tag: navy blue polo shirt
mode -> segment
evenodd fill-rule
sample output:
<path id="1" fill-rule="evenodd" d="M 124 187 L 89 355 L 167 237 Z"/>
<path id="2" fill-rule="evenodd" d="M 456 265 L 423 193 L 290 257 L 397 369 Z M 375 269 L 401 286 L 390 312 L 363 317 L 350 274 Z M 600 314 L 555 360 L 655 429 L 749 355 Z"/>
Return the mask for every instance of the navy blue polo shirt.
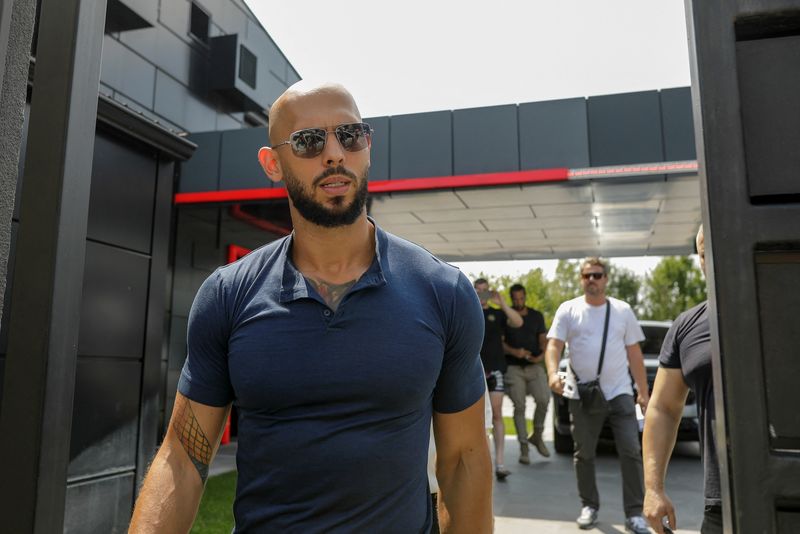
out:
<path id="1" fill-rule="evenodd" d="M 429 532 L 432 519 L 426 469 L 431 412 L 452 413 L 467 409 L 483 395 L 485 386 L 479 355 L 483 334 L 483 316 L 475 291 L 464 275 L 418 246 L 376 228 L 376 256 L 371 266 L 332 311 L 291 262 L 292 235 L 272 243 L 213 273 L 200 288 L 189 316 L 188 354 L 177 389 L 191 400 L 216 407 L 234 402 L 239 411 L 237 464 L 239 473 L 234 511 L 237 532 Z"/>

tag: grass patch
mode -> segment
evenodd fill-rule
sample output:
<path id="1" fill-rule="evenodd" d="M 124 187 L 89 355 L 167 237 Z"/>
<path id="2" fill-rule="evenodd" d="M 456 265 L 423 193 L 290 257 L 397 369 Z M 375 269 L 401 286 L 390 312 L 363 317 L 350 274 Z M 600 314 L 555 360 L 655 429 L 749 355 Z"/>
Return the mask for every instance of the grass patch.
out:
<path id="1" fill-rule="evenodd" d="M 514 418 L 505 416 L 503 417 L 505 428 L 505 435 L 517 435 L 516 430 L 513 419 Z M 530 435 L 533 429 L 531 420 L 526 418 L 527 435 Z"/>
<path id="2" fill-rule="evenodd" d="M 190 534 L 211 534 L 230 533 L 234 527 L 233 506 L 237 477 L 237 473 L 234 471 L 209 478 L 201 501 L 197 516 Z"/>

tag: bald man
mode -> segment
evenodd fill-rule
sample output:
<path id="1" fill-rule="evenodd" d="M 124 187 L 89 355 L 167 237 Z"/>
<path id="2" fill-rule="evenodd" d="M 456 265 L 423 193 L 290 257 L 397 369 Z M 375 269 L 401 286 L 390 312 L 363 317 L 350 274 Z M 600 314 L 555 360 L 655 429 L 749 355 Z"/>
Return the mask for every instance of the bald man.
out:
<path id="1" fill-rule="evenodd" d="M 213 273 L 198 291 L 189 318 L 187 356 L 167 434 L 145 480 L 132 519 L 131 532 L 187 532 L 191 526 L 230 406 L 235 402 L 239 411 L 237 464 L 238 478 L 234 510 L 236 532 L 430 532 L 433 517 L 426 468 L 431 419 L 437 448 L 436 476 L 439 483 L 439 521 L 442 532 L 491 532 L 491 464 L 484 424 L 484 381 L 479 355 L 483 333 L 482 309 L 469 281 L 458 271 L 422 249 L 382 230 L 365 212 L 372 129 L 362 121 L 353 97 L 340 85 L 299 83 L 285 92 L 270 109 L 270 147 L 261 148 L 257 156 L 269 180 L 286 183 L 294 232 Z"/>
<path id="2" fill-rule="evenodd" d="M 699 423 L 699 434 L 704 472 L 704 515 L 701 534 L 719 534 L 723 533 L 719 465 L 716 452 L 715 417 L 711 353 L 711 341 L 708 318 L 708 302 L 704 301 L 678 316 L 665 337 L 659 358 L 660 363 L 645 421 L 643 441 L 644 475 L 645 488 L 644 513 L 656 533 L 661 534 L 677 528 L 676 511 L 664 488 L 667 466 L 676 438 L 685 402 L 689 391 L 693 392 L 697 400 Z M 704 234 L 701 225 L 696 238 L 696 246 L 702 270 L 705 274 L 705 257 Z"/>

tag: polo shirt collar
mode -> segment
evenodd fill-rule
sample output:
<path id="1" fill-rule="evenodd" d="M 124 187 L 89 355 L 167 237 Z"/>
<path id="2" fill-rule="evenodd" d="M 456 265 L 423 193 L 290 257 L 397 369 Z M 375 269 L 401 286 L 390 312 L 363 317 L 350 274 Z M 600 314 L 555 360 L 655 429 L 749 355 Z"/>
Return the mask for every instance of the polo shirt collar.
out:
<path id="1" fill-rule="evenodd" d="M 291 259 L 291 253 L 294 235 L 294 230 L 280 246 L 278 268 L 282 265 L 282 275 L 279 302 L 285 303 L 304 298 L 310 297 L 307 283 L 303 275 L 294 265 Z M 351 292 L 370 287 L 378 287 L 386 284 L 382 262 L 382 257 L 385 252 L 388 240 L 386 233 L 378 226 L 374 219 L 368 216 L 368 220 L 375 226 L 375 256 L 371 265 L 351 289 Z"/>

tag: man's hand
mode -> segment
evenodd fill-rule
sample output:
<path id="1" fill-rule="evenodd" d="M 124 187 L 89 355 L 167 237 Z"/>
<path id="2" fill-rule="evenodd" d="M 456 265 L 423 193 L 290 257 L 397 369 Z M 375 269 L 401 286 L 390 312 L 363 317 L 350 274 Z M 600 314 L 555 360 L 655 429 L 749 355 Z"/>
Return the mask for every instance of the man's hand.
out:
<path id="1" fill-rule="evenodd" d="M 551 390 L 555 393 L 559 395 L 563 395 L 564 386 L 564 382 L 560 376 L 556 373 L 551 373 L 548 380 L 549 386 Z"/>
<path id="2" fill-rule="evenodd" d="M 489 291 L 491 295 L 489 300 L 494 303 L 501 307 L 504 303 L 504 302 L 501 296 L 498 291 L 494 289 L 490 289 Z"/>
<path id="3" fill-rule="evenodd" d="M 564 383 L 558 374 L 559 362 L 565 344 L 563 340 L 553 338 L 549 340 L 545 353 L 545 361 L 548 374 L 548 385 L 553 392 L 559 395 L 563 395 Z"/>
<path id="4" fill-rule="evenodd" d="M 643 510 L 643 514 L 650 524 L 656 534 L 664 534 L 663 521 L 666 517 L 670 529 L 676 529 L 676 519 L 674 506 L 672 502 L 669 498 L 663 491 L 647 490 L 644 500 Z"/>
<path id="5" fill-rule="evenodd" d="M 639 392 L 637 396 L 636 403 L 640 406 L 643 415 L 646 414 L 647 407 L 649 403 L 650 398 L 648 393 L 644 392 Z"/>
<path id="6" fill-rule="evenodd" d="M 524 360 L 528 360 L 532 357 L 532 353 L 529 350 L 522 348 L 518 348 L 516 356 L 520 359 Z"/>

